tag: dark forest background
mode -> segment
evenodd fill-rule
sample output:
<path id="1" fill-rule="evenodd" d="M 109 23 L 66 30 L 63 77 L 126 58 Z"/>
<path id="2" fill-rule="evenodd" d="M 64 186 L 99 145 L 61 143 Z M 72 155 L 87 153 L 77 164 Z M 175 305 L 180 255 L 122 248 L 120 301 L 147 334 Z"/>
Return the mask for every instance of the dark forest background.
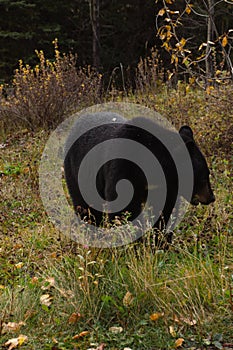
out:
<path id="1" fill-rule="evenodd" d="M 42 0 L 0 0 L 0 83 L 8 83 L 18 65 L 18 60 L 21 59 L 32 66 L 37 63 L 36 50 L 43 50 L 48 58 L 52 59 L 54 52 L 52 41 L 57 37 L 59 46 L 61 52 L 77 54 L 78 58 L 77 64 L 81 66 L 90 65 L 97 67 L 98 71 L 109 77 L 114 69 L 121 66 L 126 72 L 129 65 L 132 69 L 137 65 L 141 57 L 148 56 L 152 47 L 156 48 L 160 62 L 160 67 L 168 67 L 171 63 L 171 56 L 158 33 L 158 28 L 164 25 L 164 13 L 161 12 L 165 7 L 173 17 L 176 11 L 183 12 L 182 23 L 176 30 L 180 38 L 187 38 L 187 47 L 193 51 L 197 51 L 199 46 L 207 40 L 208 20 L 211 9 L 215 9 L 211 14 L 215 28 L 211 37 L 218 48 L 218 36 L 228 33 L 233 26 L 233 7 L 230 1 L 192 1 L 176 0 L 157 1 L 151 0 L 146 1 L 140 0 L 52 0 L 48 1 Z M 190 3 L 191 14 L 186 10 Z M 231 54 L 231 46 L 227 48 Z"/>

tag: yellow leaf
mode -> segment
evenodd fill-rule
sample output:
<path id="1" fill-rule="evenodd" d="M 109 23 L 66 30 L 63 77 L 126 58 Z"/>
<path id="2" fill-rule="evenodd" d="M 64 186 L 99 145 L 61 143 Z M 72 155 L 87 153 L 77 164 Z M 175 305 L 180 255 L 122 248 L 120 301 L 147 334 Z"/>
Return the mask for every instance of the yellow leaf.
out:
<path id="1" fill-rule="evenodd" d="M 169 80 L 171 80 L 172 76 L 173 78 L 174 73 L 173 72 L 169 74 L 168 79 Z"/>
<path id="2" fill-rule="evenodd" d="M 80 333 L 74 336 L 73 335 L 73 339 L 78 339 L 83 337 L 89 334 L 91 332 L 89 331 L 84 331 Z"/>
<path id="3" fill-rule="evenodd" d="M 222 40 L 222 46 L 225 47 L 228 43 L 228 41 L 227 36 L 224 36 Z"/>
<path id="4" fill-rule="evenodd" d="M 171 31 L 171 26 L 170 25 L 166 25 L 165 27 L 167 31 Z"/>
<path id="5" fill-rule="evenodd" d="M 20 262 L 16 264 L 15 263 L 15 267 L 18 269 L 22 268 L 24 264 L 22 263 L 24 262 Z"/>
<path id="6" fill-rule="evenodd" d="M 163 16 L 166 11 L 164 8 L 162 9 L 158 12 L 158 16 Z"/>
<path id="7" fill-rule="evenodd" d="M 181 41 L 176 44 L 176 47 L 179 48 L 183 48 L 185 46 L 186 42 L 187 41 L 183 38 L 182 37 Z"/>
<path id="8" fill-rule="evenodd" d="M 171 63 L 175 63 L 177 66 L 178 62 L 178 57 L 174 54 L 172 54 L 171 59 Z"/>
<path id="9" fill-rule="evenodd" d="M 191 9 L 192 5 L 190 4 L 189 3 L 186 7 L 185 11 L 188 15 L 189 14 L 191 13 Z"/>
<path id="10" fill-rule="evenodd" d="M 169 44 L 170 43 L 164 42 L 162 46 L 160 47 L 165 47 L 165 48 L 168 52 L 171 51 L 171 48 Z"/>
<path id="11" fill-rule="evenodd" d="M 169 333 L 173 336 L 171 337 L 176 337 L 176 333 L 173 326 L 169 326 Z"/>
<path id="12" fill-rule="evenodd" d="M 28 337 L 24 335 L 20 334 L 22 335 L 19 335 L 18 340 L 19 346 L 20 346 L 28 340 Z"/>
<path id="13" fill-rule="evenodd" d="M 189 82 L 191 85 L 196 82 L 196 78 L 194 77 L 190 77 L 189 80 Z"/>
<path id="14" fill-rule="evenodd" d="M 180 42 L 181 46 L 185 46 L 186 42 L 186 39 L 182 38 Z"/>
<path id="15" fill-rule="evenodd" d="M 184 339 L 182 338 L 178 338 L 175 343 L 175 348 L 181 347 L 184 341 Z"/>
<path id="16" fill-rule="evenodd" d="M 166 0 L 164 1 L 168 4 L 172 4 L 173 2 L 173 0 Z"/>
<path id="17" fill-rule="evenodd" d="M 210 95 L 211 94 L 211 90 L 214 90 L 214 87 L 212 86 L 207 86 L 206 91 L 207 95 Z"/>
<path id="18" fill-rule="evenodd" d="M 160 318 L 164 316 L 164 313 L 154 313 L 150 315 L 150 320 L 155 321 L 156 321 Z"/>

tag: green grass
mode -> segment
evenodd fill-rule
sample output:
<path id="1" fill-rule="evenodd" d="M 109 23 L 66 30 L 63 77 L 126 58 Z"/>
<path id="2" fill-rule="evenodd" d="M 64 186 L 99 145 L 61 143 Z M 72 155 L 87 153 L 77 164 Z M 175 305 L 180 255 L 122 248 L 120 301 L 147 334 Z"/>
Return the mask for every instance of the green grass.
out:
<path id="1" fill-rule="evenodd" d="M 13 135 L 5 135 L 4 140 L 6 146 L 1 149 L 0 172 L 0 197 L 0 324 L 2 328 L 1 346 L 10 338 L 17 338 L 21 333 L 28 337 L 27 343 L 21 345 L 21 349 L 96 349 L 101 344 L 106 344 L 105 349 L 120 350 L 125 348 L 138 349 L 174 349 L 178 338 L 185 339 L 181 348 L 190 349 L 221 349 L 233 348 L 233 239 L 231 154 L 229 151 L 228 134 L 223 133 L 230 121 L 229 111 L 222 112 L 221 117 L 215 112 L 212 120 L 217 126 L 213 136 L 208 138 L 203 135 L 209 132 L 209 123 L 205 113 L 202 121 L 200 115 L 202 110 L 214 111 L 214 105 L 197 91 L 189 91 L 189 99 L 179 90 L 167 94 L 163 91 L 159 95 L 148 100 L 150 105 L 155 104 L 157 109 L 173 116 L 176 125 L 186 122 L 193 127 L 198 140 L 205 152 L 212 169 L 212 181 L 217 201 L 208 207 L 191 207 L 180 225 L 175 231 L 173 243 L 166 252 L 159 250 L 153 255 L 149 247 L 141 246 L 136 254 L 133 246 L 109 250 L 101 250 L 80 247 L 57 231 L 49 221 L 44 210 L 39 196 L 37 171 L 41 153 L 49 133 L 41 131 L 32 133 L 26 130 Z M 20 329 L 10 332 L 4 324 L 22 321 L 26 323 Z M 52 303 L 48 306 L 41 304 L 41 296 L 46 294 Z M 127 99 L 141 102 L 142 96 L 132 96 Z M 88 330 L 86 335 L 76 339 L 72 337 Z M 153 314 L 159 314 L 158 320 L 150 320 Z M 183 109 L 189 111 L 183 118 L 181 113 Z M 76 320 L 71 318 L 71 314 L 77 314 Z M 118 327 L 115 334 L 110 327 Z M 220 144 L 221 134 L 224 142 Z"/>

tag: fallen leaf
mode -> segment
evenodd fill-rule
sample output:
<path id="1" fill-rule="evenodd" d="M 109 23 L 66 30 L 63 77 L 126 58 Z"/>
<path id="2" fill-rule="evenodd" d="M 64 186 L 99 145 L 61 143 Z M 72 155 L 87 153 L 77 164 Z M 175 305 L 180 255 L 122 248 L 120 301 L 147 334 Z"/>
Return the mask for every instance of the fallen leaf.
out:
<path id="1" fill-rule="evenodd" d="M 79 313 L 72 313 L 69 318 L 68 321 L 69 324 L 73 324 L 78 322 L 77 321 L 81 318 L 81 314 Z"/>
<path id="2" fill-rule="evenodd" d="M 176 337 L 176 333 L 173 326 L 169 326 L 169 333 L 173 336 L 171 337 Z"/>
<path id="3" fill-rule="evenodd" d="M 123 305 L 125 306 L 127 306 L 131 305 L 134 299 L 134 298 L 131 292 L 127 291 L 127 292 L 124 297 L 123 300 Z"/>
<path id="4" fill-rule="evenodd" d="M 123 332 L 123 328 L 122 327 L 118 327 L 114 326 L 112 327 L 111 328 L 110 326 L 109 331 L 115 334 L 122 333 Z"/>
<path id="5" fill-rule="evenodd" d="M 97 348 L 89 348 L 86 350 L 104 350 L 104 349 L 106 345 L 105 343 L 101 343 Z"/>
<path id="6" fill-rule="evenodd" d="M 105 343 L 101 343 L 95 350 L 105 350 L 103 349 L 107 346 L 106 345 Z"/>
<path id="7" fill-rule="evenodd" d="M 13 322 L 3 323 L 2 326 L 2 333 L 13 332 L 19 331 L 20 328 L 26 324 L 25 322 L 21 321 L 19 323 Z"/>
<path id="8" fill-rule="evenodd" d="M 178 338 L 175 342 L 175 348 L 181 347 L 184 341 L 184 339 L 182 338 Z"/>
<path id="9" fill-rule="evenodd" d="M 28 174 L 30 172 L 30 168 L 29 167 L 25 167 L 23 170 L 24 175 L 25 174 Z"/>
<path id="10" fill-rule="evenodd" d="M 193 326 L 197 324 L 197 321 L 195 320 L 190 320 L 186 318 L 181 317 L 180 320 L 187 324 L 191 326 Z"/>
<path id="11" fill-rule="evenodd" d="M 173 318 L 174 322 L 179 323 L 180 325 L 181 322 L 179 318 L 175 315 L 173 315 Z"/>
<path id="12" fill-rule="evenodd" d="M 4 343 L 6 344 L 3 345 L 8 346 L 9 346 L 8 350 L 10 350 L 17 347 L 18 345 L 18 338 L 13 338 L 11 339 Z"/>
<path id="13" fill-rule="evenodd" d="M 73 335 L 73 339 L 78 339 L 83 337 L 89 334 L 91 332 L 89 331 L 84 331 L 80 333 L 74 336 Z"/>
<path id="14" fill-rule="evenodd" d="M 3 345 L 8 346 L 8 350 L 11 350 L 17 347 L 22 345 L 24 343 L 28 341 L 28 337 L 24 335 L 20 334 L 18 338 L 14 338 L 10 339 Z"/>
<path id="15" fill-rule="evenodd" d="M 150 320 L 152 321 L 156 321 L 160 318 L 164 316 L 164 313 L 161 313 L 157 312 L 159 313 L 154 313 L 150 315 Z"/>
<path id="16" fill-rule="evenodd" d="M 41 304 L 46 306 L 50 306 L 52 302 L 52 297 L 48 294 L 43 294 L 40 298 L 40 302 Z"/>
<path id="17" fill-rule="evenodd" d="M 21 243 L 18 243 L 14 244 L 13 249 L 14 247 L 14 250 L 22 248 L 22 244 Z"/>
<path id="18" fill-rule="evenodd" d="M 23 262 L 20 262 L 14 265 L 17 269 L 18 269 L 22 268 L 24 264 Z"/>
<path id="19" fill-rule="evenodd" d="M 37 284 L 38 282 L 38 278 L 35 276 L 31 278 L 31 283 L 33 284 Z"/>
<path id="20" fill-rule="evenodd" d="M 45 282 L 43 286 L 41 288 L 42 290 L 46 290 L 50 289 L 50 288 L 55 286 L 55 278 L 53 277 L 49 277 L 47 278 L 46 278 L 44 282 Z"/>

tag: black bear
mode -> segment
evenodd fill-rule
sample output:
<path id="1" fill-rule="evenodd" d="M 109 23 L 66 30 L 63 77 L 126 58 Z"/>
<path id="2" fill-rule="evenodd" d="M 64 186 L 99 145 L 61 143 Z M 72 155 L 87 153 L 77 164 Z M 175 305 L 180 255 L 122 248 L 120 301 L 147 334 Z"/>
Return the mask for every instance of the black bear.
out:
<path id="1" fill-rule="evenodd" d="M 176 205 L 178 196 L 182 196 L 194 205 L 214 202 L 215 198 L 209 182 L 209 170 L 205 158 L 195 142 L 191 128 L 187 126 L 182 126 L 178 133 L 165 127 L 157 122 L 141 117 L 128 120 L 115 113 L 101 112 L 88 115 L 84 115 L 78 119 L 70 134 L 66 143 L 64 167 L 66 181 L 75 211 L 82 218 L 90 218 L 95 225 L 100 226 L 103 222 L 103 216 L 104 208 L 108 213 L 108 217 L 110 221 L 126 212 L 130 213 L 129 220 L 139 219 L 145 205 L 152 205 L 153 227 L 161 228 L 161 224 L 166 227 Z M 157 165 L 153 168 L 153 156 Z"/>

